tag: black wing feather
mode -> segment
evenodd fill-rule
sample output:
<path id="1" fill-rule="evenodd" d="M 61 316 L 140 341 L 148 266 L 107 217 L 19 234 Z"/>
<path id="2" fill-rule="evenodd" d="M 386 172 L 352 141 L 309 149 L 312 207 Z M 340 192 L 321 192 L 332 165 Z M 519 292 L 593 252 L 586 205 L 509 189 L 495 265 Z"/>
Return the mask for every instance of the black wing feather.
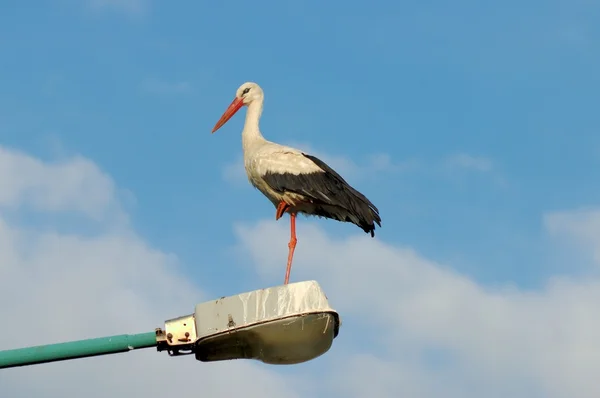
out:
<path id="1" fill-rule="evenodd" d="M 334 213 L 321 206 L 316 206 L 316 215 L 354 223 L 373 236 L 375 227 L 374 223 L 381 227 L 381 220 L 378 209 L 361 193 L 348 184 L 343 177 L 324 162 L 314 156 L 303 153 L 301 154 L 310 160 L 324 171 L 306 174 L 276 173 L 268 173 L 263 176 L 266 183 L 273 189 L 281 193 L 291 192 L 303 195 L 311 200 L 313 204 L 331 206 L 345 211 L 343 216 L 339 211 Z"/>

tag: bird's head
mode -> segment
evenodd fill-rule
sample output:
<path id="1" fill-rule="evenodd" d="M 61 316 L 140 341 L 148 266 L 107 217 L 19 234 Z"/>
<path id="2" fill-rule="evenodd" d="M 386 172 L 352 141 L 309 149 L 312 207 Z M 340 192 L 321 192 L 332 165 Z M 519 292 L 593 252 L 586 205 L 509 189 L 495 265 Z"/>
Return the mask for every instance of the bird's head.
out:
<path id="1" fill-rule="evenodd" d="M 263 99 L 263 92 L 261 88 L 258 84 L 251 82 L 246 82 L 239 87 L 236 92 L 236 99 L 242 99 L 244 105 L 248 105 L 254 101 L 259 101 Z"/>
<path id="2" fill-rule="evenodd" d="M 258 84 L 251 82 L 246 82 L 239 87 L 236 92 L 236 96 L 214 127 L 212 133 L 216 131 L 221 127 L 240 109 L 245 105 L 247 106 L 254 102 L 258 102 L 263 100 L 263 92 L 261 88 Z"/>

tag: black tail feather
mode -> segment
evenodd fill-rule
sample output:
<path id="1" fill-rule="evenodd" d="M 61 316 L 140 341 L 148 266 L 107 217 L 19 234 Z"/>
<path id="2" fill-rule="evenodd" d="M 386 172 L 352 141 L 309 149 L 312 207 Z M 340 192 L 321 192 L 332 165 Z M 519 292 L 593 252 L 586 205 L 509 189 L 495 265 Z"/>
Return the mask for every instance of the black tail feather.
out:
<path id="1" fill-rule="evenodd" d="M 375 223 L 381 228 L 381 220 L 378 208 L 361 193 L 348 184 L 338 173 L 321 160 L 311 155 L 302 154 L 312 161 L 325 172 L 323 176 L 325 180 L 318 188 L 321 193 L 322 199 L 326 198 L 330 200 L 322 200 L 323 205 L 334 206 L 347 213 L 345 219 L 339 221 L 351 222 L 360 227 L 365 232 L 374 237 Z M 339 219 L 336 214 L 325 214 L 329 212 L 325 208 L 321 208 L 322 216 L 330 218 Z M 315 196 L 314 192 L 301 192 L 311 196 Z"/>

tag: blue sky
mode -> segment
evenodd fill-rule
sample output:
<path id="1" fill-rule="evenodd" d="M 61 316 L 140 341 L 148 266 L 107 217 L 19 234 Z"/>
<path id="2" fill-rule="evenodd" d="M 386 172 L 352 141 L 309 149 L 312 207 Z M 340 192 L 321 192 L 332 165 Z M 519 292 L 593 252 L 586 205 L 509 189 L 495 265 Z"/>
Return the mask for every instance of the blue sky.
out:
<path id="1" fill-rule="evenodd" d="M 349 2 L 344 6 L 272 2 L 259 7 L 239 1 L 212 5 L 187 1 L 172 5 L 135 1 L 120 8 L 118 1 L 96 8 L 68 1 L 46 3 L 32 11 L 26 4 L 8 6 L 2 17 L 3 86 L 1 135 L 4 143 L 52 158 L 57 152 L 82 154 L 93 159 L 136 197 L 133 219 L 142 234 L 165 250 L 177 252 L 184 262 L 217 287 L 231 267 L 221 253 L 232 239 L 231 222 L 272 215 L 271 205 L 256 192 L 231 188 L 221 177 L 221 167 L 240 154 L 241 116 L 213 137 L 208 133 L 242 82 L 257 81 L 267 93 L 262 129 L 270 139 L 281 142 L 305 142 L 324 153 L 348 157 L 360 165 L 370 154 L 387 153 L 395 163 L 417 158 L 426 169 L 402 173 L 379 173 L 355 184 L 381 208 L 384 224 L 379 238 L 393 242 L 403 241 L 435 258 L 456 259 L 465 271 L 488 282 L 509 280 L 532 285 L 547 274 L 537 266 L 540 254 L 530 248 L 540 243 L 541 212 L 595 203 L 600 193 L 592 183 L 598 169 L 599 140 L 595 130 L 600 118 L 594 110 L 600 84 L 594 71 L 600 60 L 593 40 L 598 9 L 594 4 L 557 2 L 482 6 L 478 2 L 440 3 Z M 454 171 L 440 175 L 428 171 L 456 152 L 492 160 L 491 172 Z M 529 256 L 532 265 L 507 270 L 500 266 L 515 254 Z M 490 255 L 500 263 L 482 270 L 477 261 Z M 349 225 L 335 231 L 355 233 Z M 578 156 L 564 157 L 567 148 Z"/>
<path id="2" fill-rule="evenodd" d="M 79 155 L 94 162 L 119 188 L 118 197 L 136 232 L 155 249 L 176 255 L 188 280 L 216 297 L 281 283 L 285 257 L 281 257 L 280 272 L 259 277 L 247 258 L 232 250 L 241 240 L 234 227 L 275 219 L 273 206 L 239 176 L 226 177 L 240 163 L 243 115 L 238 115 L 213 136 L 211 129 L 244 81 L 260 83 L 267 97 L 260 129 L 269 140 L 308 147 L 333 165 L 380 208 L 383 224 L 375 239 L 388 245 L 412 248 L 421 255 L 467 277 L 484 289 L 507 285 L 538 292 L 552 276 L 585 276 L 594 265 L 589 252 L 573 254 L 569 245 L 556 245 L 544 222 L 546 214 L 592 208 L 600 204 L 600 139 L 599 133 L 600 6 L 595 1 L 459 2 L 278 2 L 160 2 L 147 0 L 41 1 L 33 8 L 24 2 L 10 2 L 0 7 L 0 144 L 51 163 Z M 81 219 L 22 211 L 4 215 L 25 225 L 91 235 L 97 232 L 97 225 Z M 330 236 L 348 240 L 363 233 L 353 225 L 301 218 L 299 224 L 319 227 Z M 301 255 L 309 238 L 299 234 L 297 253 Z M 287 232 L 287 217 L 279 221 Z M 358 320 L 349 314 L 350 325 Z"/>

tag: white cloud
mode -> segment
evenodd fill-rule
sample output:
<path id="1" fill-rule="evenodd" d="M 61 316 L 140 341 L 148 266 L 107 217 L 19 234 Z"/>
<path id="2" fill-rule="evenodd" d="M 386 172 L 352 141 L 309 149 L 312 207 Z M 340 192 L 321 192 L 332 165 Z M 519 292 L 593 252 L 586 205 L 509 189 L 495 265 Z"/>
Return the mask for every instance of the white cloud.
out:
<path id="1" fill-rule="evenodd" d="M 191 91 L 191 83 L 183 81 L 179 82 L 168 82 L 153 78 L 149 78 L 142 81 L 141 86 L 142 90 L 149 93 L 158 94 L 175 94 L 186 93 Z"/>
<path id="2" fill-rule="evenodd" d="M 0 371 L 0 396 L 15 397 L 106 397 L 177 395 L 314 396 L 443 397 L 597 397 L 600 393 L 594 370 L 600 366 L 600 322 L 596 316 L 600 293 L 600 278 L 552 277 L 540 290 L 526 290 L 511 286 L 486 287 L 446 266 L 424 258 L 410 248 L 386 243 L 361 234 L 345 239 L 332 237 L 310 223 L 299 220 L 293 280 L 317 279 L 323 286 L 333 307 L 339 310 L 344 323 L 332 350 L 320 360 L 278 372 L 278 368 L 247 361 L 200 363 L 191 357 L 173 358 L 150 349 L 116 355 Z M 45 213 L 73 213 L 110 224 L 121 211 L 114 182 L 91 162 L 79 156 L 58 162 L 47 162 L 0 147 L 0 308 L 5 326 L 0 349 L 116 334 L 151 331 L 168 318 L 191 312 L 194 304 L 213 297 L 186 279 L 176 256 L 153 249 L 129 227 L 107 228 L 93 237 L 23 227 L 4 215 L 27 207 Z M 246 265 L 250 257 L 267 286 L 281 283 L 287 251 L 288 223 L 269 220 L 235 227 Z M 567 237 L 596 252 L 600 245 L 600 210 L 553 213 L 544 217 L 548 231 L 558 238 Z"/>
<path id="3" fill-rule="evenodd" d="M 409 248 L 390 245 L 362 234 L 346 239 L 333 238 L 308 222 L 298 222 L 298 243 L 292 275 L 293 280 L 317 279 L 322 283 L 333 305 L 354 329 L 364 328 L 364 333 L 358 340 L 361 344 L 346 351 L 347 358 L 328 377 L 333 385 L 347 379 L 343 396 L 365 396 L 367 385 L 376 385 L 377 396 L 458 397 L 595 397 L 600 395 L 595 371 L 600 365 L 600 321 L 596 314 L 600 298 L 600 278 L 596 278 L 552 277 L 540 290 L 524 290 L 513 286 L 485 287 L 445 266 L 424 258 Z M 273 283 L 283 278 L 289 229 L 288 223 L 269 220 L 250 226 L 239 225 L 236 229 L 246 263 L 249 254 L 263 278 Z M 550 231 L 561 231 L 585 238 L 600 236 L 599 212 L 549 214 Z M 343 326 L 339 336 L 353 332 Z M 598 249 L 600 242 L 597 238 L 592 242 L 593 249 Z"/>
<path id="4" fill-rule="evenodd" d="M 190 313 L 196 303 L 212 298 L 189 282 L 179 264 L 176 256 L 153 249 L 129 227 L 113 228 L 114 212 L 120 212 L 114 182 L 87 159 L 75 157 L 56 163 L 44 162 L 27 155 L 0 147 L 0 308 L 3 324 L 0 342 L 0 349 L 4 349 L 127 333 L 148 332 L 162 326 L 165 319 Z M 171 358 L 152 349 L 147 349 L 118 355 L 85 359 L 4 370 L 0 372 L 0 397 L 54 398 L 85 397 L 175 396 L 215 396 L 242 395 L 253 397 L 295 396 L 293 387 L 300 382 L 294 377 L 277 375 L 272 368 L 246 361 L 201 364 L 192 357 Z M 52 229 L 31 229 L 15 223 L 6 213 L 18 211 L 24 206 L 48 214 L 75 214 L 95 220 L 99 218 L 109 224 L 94 236 L 60 233 Z"/>
<path id="5" fill-rule="evenodd" d="M 15 150 L 0 147 L 0 208 L 18 209 L 24 207 L 29 207 L 39 211 L 63 212 L 65 211 L 81 213 L 85 216 L 98 220 L 109 214 L 123 216 L 119 211 L 120 206 L 117 199 L 115 186 L 112 180 L 98 168 L 95 164 L 80 156 L 76 156 L 68 161 L 52 162 L 44 162 Z"/>
<path id="6" fill-rule="evenodd" d="M 446 159 L 446 163 L 447 167 L 454 168 L 459 168 L 468 169 L 480 172 L 486 172 L 491 171 L 493 166 L 493 162 L 488 158 L 480 156 L 473 156 L 465 153 L 461 153 L 450 156 Z"/>

